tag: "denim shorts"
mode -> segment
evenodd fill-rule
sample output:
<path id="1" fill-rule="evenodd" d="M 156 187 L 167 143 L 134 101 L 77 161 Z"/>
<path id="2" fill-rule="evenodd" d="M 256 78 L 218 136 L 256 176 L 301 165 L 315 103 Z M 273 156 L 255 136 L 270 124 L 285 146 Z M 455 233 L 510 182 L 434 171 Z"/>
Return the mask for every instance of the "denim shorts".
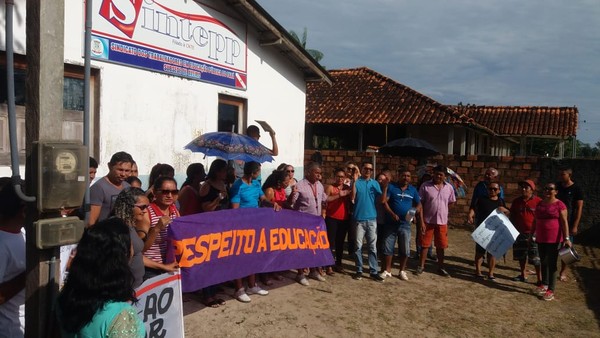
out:
<path id="1" fill-rule="evenodd" d="M 410 245 L 411 231 L 410 227 L 386 224 L 386 228 L 384 242 L 383 254 L 387 256 L 393 256 L 396 239 L 396 236 L 398 239 L 398 256 L 410 256 Z"/>

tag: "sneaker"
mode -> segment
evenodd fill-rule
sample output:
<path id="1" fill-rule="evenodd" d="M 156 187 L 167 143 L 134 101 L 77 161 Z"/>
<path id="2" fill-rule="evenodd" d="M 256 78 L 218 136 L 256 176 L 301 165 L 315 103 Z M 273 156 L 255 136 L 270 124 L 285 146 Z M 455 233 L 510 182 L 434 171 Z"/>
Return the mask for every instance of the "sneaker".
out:
<path id="1" fill-rule="evenodd" d="M 317 280 L 321 282 L 325 282 L 326 280 L 321 274 L 316 271 L 313 271 L 309 273 L 309 278 L 311 278 Z"/>
<path id="2" fill-rule="evenodd" d="M 371 274 L 370 276 L 374 281 L 379 282 L 384 282 L 384 278 L 383 278 L 378 274 Z"/>
<path id="3" fill-rule="evenodd" d="M 512 277 L 512 281 L 521 282 L 525 282 L 527 281 L 527 277 L 526 277 L 522 275 L 519 275 L 517 276 L 513 278 Z"/>
<path id="4" fill-rule="evenodd" d="M 304 274 L 300 274 L 302 275 L 297 275 L 295 279 L 298 283 L 304 286 L 309 286 L 309 282 L 305 276 Z"/>
<path id="5" fill-rule="evenodd" d="M 269 294 L 269 292 L 268 291 L 261 288 L 261 287 L 257 285 L 253 286 L 255 287 L 249 288 L 245 291 L 249 294 L 257 294 L 263 296 L 265 296 Z"/>
<path id="6" fill-rule="evenodd" d="M 234 297 L 239 301 L 245 303 L 249 303 L 251 300 L 251 298 L 247 295 L 245 290 L 243 289 L 245 288 L 241 288 L 234 293 Z"/>
<path id="7" fill-rule="evenodd" d="M 362 273 L 360 272 L 358 272 L 354 274 L 352 278 L 355 280 L 362 280 Z"/>
<path id="8" fill-rule="evenodd" d="M 541 285 L 532 290 L 532 293 L 540 297 L 544 296 L 547 290 L 547 286 L 543 285 Z"/>
<path id="9" fill-rule="evenodd" d="M 383 279 L 387 278 L 388 277 L 392 277 L 392 274 L 389 272 L 384 270 L 384 271 L 379 274 L 379 276 Z"/>
<path id="10" fill-rule="evenodd" d="M 441 276 L 446 277 L 450 277 L 450 275 L 445 269 L 441 268 L 437 270 L 439 271 L 438 272 Z"/>
<path id="11" fill-rule="evenodd" d="M 404 271 L 400 271 L 399 276 L 400 279 L 404 281 L 408 281 L 409 280 L 407 276 L 407 273 Z"/>
<path id="12" fill-rule="evenodd" d="M 542 299 L 546 301 L 550 301 L 554 299 L 554 294 L 552 290 L 547 290 L 542 297 Z"/>
<path id="13" fill-rule="evenodd" d="M 417 268 L 414 273 L 416 275 L 421 275 L 423 272 L 423 267 L 419 267 L 421 266 L 417 267 Z"/>

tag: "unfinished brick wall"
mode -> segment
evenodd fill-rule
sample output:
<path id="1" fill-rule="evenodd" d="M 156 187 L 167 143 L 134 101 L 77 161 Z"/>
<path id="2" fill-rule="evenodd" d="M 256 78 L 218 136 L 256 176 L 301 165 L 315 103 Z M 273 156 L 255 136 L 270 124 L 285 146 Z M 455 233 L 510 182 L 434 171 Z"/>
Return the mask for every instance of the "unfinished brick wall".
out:
<path id="1" fill-rule="evenodd" d="M 594 160 L 565 160 L 559 161 L 548 158 L 511 156 L 502 157 L 470 155 L 466 156 L 444 155 L 439 155 L 428 159 L 428 163 L 435 163 L 447 166 L 458 173 L 463 179 L 467 186 L 467 198 L 460 198 L 450 210 L 450 224 L 454 226 L 465 226 L 473 189 L 476 184 L 481 180 L 486 169 L 492 167 L 499 170 L 499 180 L 505 192 L 505 198 L 508 204 L 520 194 L 517 183 L 526 179 L 532 179 L 538 186 L 538 196 L 542 184 L 555 181 L 558 176 L 558 166 L 569 165 L 574 168 L 574 180 L 583 186 L 586 194 L 582 229 L 588 228 L 600 221 L 600 195 L 595 194 L 596 188 L 600 187 L 600 161 Z M 346 161 L 352 161 L 358 164 L 364 161 L 373 161 L 373 153 L 352 151 L 322 150 L 321 154 L 323 161 L 323 183 L 332 183 L 334 168 L 343 166 Z M 419 163 L 415 159 L 395 157 L 377 154 L 375 160 L 377 172 L 386 167 L 395 171 L 398 167 L 406 167 L 414 173 L 413 184 L 417 182 L 416 172 Z M 305 159 L 308 163 L 315 150 L 305 150 Z"/>

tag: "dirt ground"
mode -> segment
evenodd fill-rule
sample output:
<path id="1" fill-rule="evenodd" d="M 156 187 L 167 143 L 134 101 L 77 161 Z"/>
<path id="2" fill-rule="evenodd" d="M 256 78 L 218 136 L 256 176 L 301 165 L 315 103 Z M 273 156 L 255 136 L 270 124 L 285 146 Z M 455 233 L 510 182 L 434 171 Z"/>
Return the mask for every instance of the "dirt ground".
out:
<path id="1" fill-rule="evenodd" d="M 568 282 L 557 282 L 555 301 L 543 301 L 530 294 L 536 276 L 529 276 L 530 283 L 514 282 L 510 279 L 518 274 L 518 263 L 512 261 L 512 251 L 507 252 L 505 263 L 501 258 L 497 267 L 496 282 L 474 279 L 472 262 L 474 247 L 469 230 L 451 229 L 449 233 L 449 248 L 446 252 L 448 269 L 452 278 L 437 276 L 435 263 L 429 261 L 423 274 L 419 276 L 409 273 L 409 282 L 397 279 L 398 267 L 394 263 L 393 276 L 381 284 L 367 278 L 359 281 L 351 279 L 354 263 L 348 259 L 344 261 L 346 273 L 327 277 L 327 282 L 310 281 L 310 286 L 305 287 L 293 282 L 294 272 L 285 272 L 285 281 L 275 281 L 268 296 L 253 295 L 251 304 L 243 304 L 232 298 L 233 289 L 225 288 L 219 297 L 226 299 L 226 304 L 218 308 L 207 308 L 195 299 L 184 303 L 184 318 L 186 337 L 390 337 L 394 336 L 425 337 L 556 337 L 560 336 L 581 337 L 600 337 L 600 247 L 576 246 L 583 259 L 571 267 Z M 410 259 L 407 266 L 411 273 L 416 267 L 417 261 Z"/>

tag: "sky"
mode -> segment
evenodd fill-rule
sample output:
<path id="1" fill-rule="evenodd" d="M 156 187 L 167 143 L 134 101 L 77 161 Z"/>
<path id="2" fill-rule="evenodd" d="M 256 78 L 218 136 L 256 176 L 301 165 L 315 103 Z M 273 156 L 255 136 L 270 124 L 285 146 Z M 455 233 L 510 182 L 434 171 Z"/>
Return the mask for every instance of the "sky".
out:
<path id="1" fill-rule="evenodd" d="M 320 50 L 325 55 L 320 63 L 328 69 L 356 68 L 366 66 L 402 84 L 412 88 L 444 104 L 467 104 L 503 106 L 576 106 L 579 110 L 577 139 L 593 145 L 600 140 L 600 0 L 436 0 L 257 0 L 260 5 L 285 28 L 301 35 L 305 26 L 308 31 L 307 48 Z"/>

